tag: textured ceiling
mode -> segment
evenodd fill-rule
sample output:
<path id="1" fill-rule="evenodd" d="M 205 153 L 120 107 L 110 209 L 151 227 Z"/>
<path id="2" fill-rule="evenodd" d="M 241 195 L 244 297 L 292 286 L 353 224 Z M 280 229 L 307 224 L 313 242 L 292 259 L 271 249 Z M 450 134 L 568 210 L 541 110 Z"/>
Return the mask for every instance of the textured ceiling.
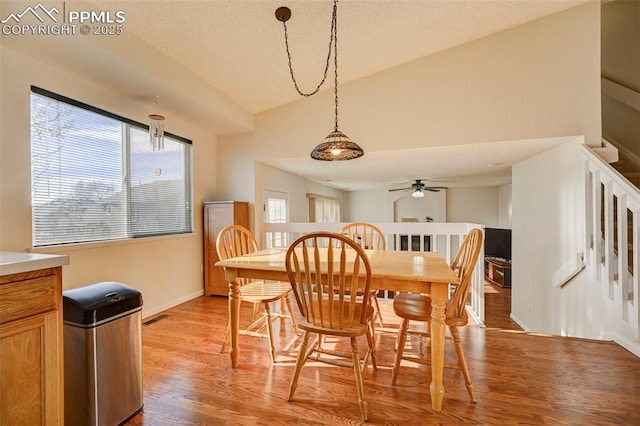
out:
<path id="1" fill-rule="evenodd" d="M 282 24 L 274 18 L 274 12 L 280 5 L 292 9 L 292 17 L 287 24 L 290 32 L 289 41 L 297 78 L 302 88 L 313 89 L 321 77 L 328 48 L 332 1 L 292 0 L 218 1 L 150 1 L 92 2 L 121 8 L 127 12 L 126 28 L 212 85 L 254 114 L 300 98 L 292 87 L 287 65 Z M 339 83 L 346 83 L 417 59 L 563 10 L 585 2 L 581 0 L 341 0 L 338 5 Z"/>

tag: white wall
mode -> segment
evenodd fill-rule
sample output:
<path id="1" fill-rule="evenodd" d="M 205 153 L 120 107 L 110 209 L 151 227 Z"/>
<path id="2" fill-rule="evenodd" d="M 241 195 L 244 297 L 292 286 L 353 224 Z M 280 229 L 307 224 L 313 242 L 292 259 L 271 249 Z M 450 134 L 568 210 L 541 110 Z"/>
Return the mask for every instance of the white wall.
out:
<path id="1" fill-rule="evenodd" d="M 499 192 L 497 186 L 486 187 L 450 188 L 447 192 L 447 222 L 465 222 L 483 224 L 489 227 L 495 227 L 499 226 Z"/>
<path id="2" fill-rule="evenodd" d="M 60 247 L 37 251 L 70 255 L 70 265 L 63 268 L 63 286 L 67 289 L 107 280 L 121 281 L 140 290 L 143 294 L 145 315 L 201 293 L 203 289 L 202 260 L 202 200 L 215 199 L 217 180 L 215 167 L 210 166 L 216 162 L 216 136 L 188 123 L 168 116 L 165 130 L 193 141 L 194 218 L 194 233 L 190 235 L 139 239 L 119 242 Z M 0 45 L 1 79 L 0 103 L 2 112 L 0 132 L 0 250 L 25 252 L 31 248 L 30 151 L 30 86 L 34 85 L 143 123 L 150 112 L 132 100 L 101 86 L 99 81 L 90 81 L 91 76 L 77 75 L 59 69 Z"/>
<path id="3" fill-rule="evenodd" d="M 370 190 L 368 191 L 354 191 L 346 192 L 345 195 L 348 200 L 349 206 L 348 216 L 344 219 L 351 222 L 354 221 L 373 222 L 394 222 L 394 202 L 398 199 L 404 196 L 399 194 L 381 190 Z"/>
<path id="4" fill-rule="evenodd" d="M 584 198 L 584 179 L 583 162 L 580 155 L 580 139 L 576 139 L 513 166 L 512 183 L 513 187 L 512 238 L 512 314 L 525 329 L 554 334 L 571 331 L 586 337 L 593 336 L 595 331 L 588 328 L 596 326 L 597 322 L 579 321 L 585 310 L 585 295 L 569 300 L 561 296 L 560 290 L 554 287 L 554 274 L 584 250 L 585 217 Z M 585 275 L 581 275 L 566 288 L 586 289 Z"/>
<path id="5" fill-rule="evenodd" d="M 498 189 L 498 227 L 502 228 L 511 229 L 512 205 L 512 184 L 501 185 Z"/>

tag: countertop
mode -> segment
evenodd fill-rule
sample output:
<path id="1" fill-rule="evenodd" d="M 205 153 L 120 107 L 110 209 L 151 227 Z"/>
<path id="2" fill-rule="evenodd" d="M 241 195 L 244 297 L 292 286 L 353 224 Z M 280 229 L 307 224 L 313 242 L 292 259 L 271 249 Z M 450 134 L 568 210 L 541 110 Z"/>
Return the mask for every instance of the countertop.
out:
<path id="1" fill-rule="evenodd" d="M 0 276 L 14 274 L 36 270 L 50 268 L 67 265 L 69 264 L 69 257 L 65 255 L 54 255 L 30 253 L 12 252 L 0 252 Z"/>

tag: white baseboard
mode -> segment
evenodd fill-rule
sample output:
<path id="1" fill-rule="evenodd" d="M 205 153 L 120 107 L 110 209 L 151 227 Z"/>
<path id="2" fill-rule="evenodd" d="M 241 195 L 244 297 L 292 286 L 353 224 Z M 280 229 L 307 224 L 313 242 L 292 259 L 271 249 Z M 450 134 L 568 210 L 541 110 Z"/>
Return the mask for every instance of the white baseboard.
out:
<path id="1" fill-rule="evenodd" d="M 635 355 L 635 356 L 640 358 L 640 342 L 628 339 L 617 334 L 613 333 L 608 333 L 607 340 L 611 339 L 613 341 Z"/>
<path id="2" fill-rule="evenodd" d="M 143 319 L 157 314 L 163 311 L 183 303 L 201 296 L 204 295 L 204 289 L 195 292 L 173 300 L 169 302 L 159 306 L 146 309 L 143 304 L 142 317 Z"/>
<path id="3" fill-rule="evenodd" d="M 475 311 L 470 305 L 466 305 L 466 310 L 468 314 L 471 318 L 473 322 L 477 325 L 482 328 L 486 328 L 485 324 L 480 318 Z"/>
<path id="4" fill-rule="evenodd" d="M 512 313 L 510 313 L 510 318 L 515 322 L 526 332 L 530 332 L 531 330 L 527 327 L 526 326 L 523 321 L 519 320 L 519 318 L 515 315 Z"/>

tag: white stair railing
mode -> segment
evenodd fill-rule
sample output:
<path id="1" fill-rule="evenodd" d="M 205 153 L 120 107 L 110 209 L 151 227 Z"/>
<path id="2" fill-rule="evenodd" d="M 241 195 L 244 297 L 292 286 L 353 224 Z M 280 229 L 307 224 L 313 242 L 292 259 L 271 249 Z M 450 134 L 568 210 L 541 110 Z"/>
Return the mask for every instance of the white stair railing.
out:
<path id="1" fill-rule="evenodd" d="M 372 223 L 384 233 L 388 250 L 423 251 L 439 252 L 450 265 L 465 235 L 473 228 L 483 228 L 483 225 L 468 223 L 452 223 L 414 222 L 408 223 L 396 222 L 388 223 Z M 299 236 L 310 232 L 325 231 L 336 232 L 349 223 L 261 223 L 261 247 L 286 247 L 294 241 Z M 482 325 L 484 321 L 484 247 L 483 247 L 472 278 L 471 293 L 469 300 L 468 310 L 475 322 Z"/>
<path id="2" fill-rule="evenodd" d="M 640 190 L 623 177 L 620 173 L 602 159 L 589 147 L 583 146 L 583 154 L 585 162 L 586 237 L 586 263 L 595 270 L 597 280 L 602 284 L 604 293 L 614 304 L 621 319 L 629 324 L 637 341 L 640 341 L 638 333 L 640 322 Z"/>

